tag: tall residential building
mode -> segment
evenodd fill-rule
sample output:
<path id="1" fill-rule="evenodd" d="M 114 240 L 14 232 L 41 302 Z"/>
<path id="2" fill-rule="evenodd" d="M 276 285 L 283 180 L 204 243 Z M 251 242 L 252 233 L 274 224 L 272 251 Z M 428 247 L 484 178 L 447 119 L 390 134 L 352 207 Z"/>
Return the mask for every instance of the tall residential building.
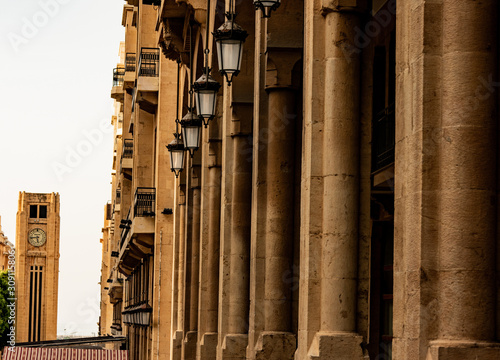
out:
<path id="1" fill-rule="evenodd" d="M 47 194 L 20 192 L 17 216 L 16 241 L 16 334 L 16 342 L 28 342 L 50 340 L 57 340 L 57 313 L 59 269 L 60 199 L 58 193 L 51 193 Z"/>
<path id="2" fill-rule="evenodd" d="M 256 5 L 276 2 L 222 1 L 127 0 L 122 15 L 125 39 L 121 76 L 111 91 L 123 120 L 121 136 L 116 138 L 112 200 L 114 232 L 109 238 L 110 259 L 109 292 L 115 318 L 128 338 L 131 360 L 169 359 L 174 360 L 267 360 L 380 359 L 413 360 L 500 359 L 500 338 L 499 137 L 499 5 L 498 1 L 424 0 L 287 0 L 265 15 Z M 223 85 L 218 91 L 215 117 L 202 130 L 200 148 L 185 157 L 184 168 L 177 179 L 171 171 L 166 145 L 172 142 L 177 120 L 190 118 L 187 107 L 194 107 L 190 85 L 203 74 L 206 58 L 214 79 Z M 220 71 L 232 48 L 245 38 L 243 50 L 234 54 L 234 66 L 241 65 L 230 86 Z M 213 36 L 232 41 L 220 54 Z M 237 17 L 223 17 L 235 10 Z"/>

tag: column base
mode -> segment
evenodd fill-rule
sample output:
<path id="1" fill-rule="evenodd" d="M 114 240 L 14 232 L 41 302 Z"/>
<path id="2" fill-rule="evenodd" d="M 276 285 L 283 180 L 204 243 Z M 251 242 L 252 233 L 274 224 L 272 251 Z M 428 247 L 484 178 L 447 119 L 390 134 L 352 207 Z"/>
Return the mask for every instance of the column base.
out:
<path id="1" fill-rule="evenodd" d="M 364 338 L 356 333 L 342 332 L 318 332 L 312 342 L 308 355 L 308 360 L 361 360 L 366 359 L 362 345 Z"/>
<path id="2" fill-rule="evenodd" d="M 185 338 L 183 344 L 183 354 L 182 359 L 187 360 L 196 360 L 197 340 L 197 332 L 195 331 L 190 331 L 186 333 Z"/>
<path id="3" fill-rule="evenodd" d="M 197 359 L 200 360 L 212 360 L 216 359 L 217 352 L 218 334 L 216 333 L 205 333 L 202 338 L 198 346 Z"/>
<path id="4" fill-rule="evenodd" d="M 227 334 L 224 338 L 223 342 L 221 347 L 218 347 L 218 360 L 246 360 L 246 349 L 248 345 L 248 334 Z"/>
<path id="5" fill-rule="evenodd" d="M 175 331 L 173 334 L 172 340 L 171 351 L 171 355 L 170 359 L 173 360 L 181 360 L 182 358 L 182 351 L 183 335 L 183 331 Z"/>
<path id="6" fill-rule="evenodd" d="M 297 345 L 296 335 L 288 332 L 281 332 L 265 331 L 260 334 L 255 347 L 253 351 L 254 357 L 250 357 L 250 359 L 261 360 L 293 360 Z"/>
<path id="7" fill-rule="evenodd" d="M 432 341 L 429 347 L 426 360 L 474 360 L 478 359 L 483 360 L 496 360 L 500 359 L 500 343 L 479 342 L 467 341 L 440 341 Z"/>

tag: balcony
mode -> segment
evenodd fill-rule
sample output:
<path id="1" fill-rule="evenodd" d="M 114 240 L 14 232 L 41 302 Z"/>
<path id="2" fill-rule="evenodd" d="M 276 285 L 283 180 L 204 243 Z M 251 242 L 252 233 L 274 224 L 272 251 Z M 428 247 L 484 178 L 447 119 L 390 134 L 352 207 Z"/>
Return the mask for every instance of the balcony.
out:
<path id="1" fill-rule="evenodd" d="M 120 161 L 120 173 L 127 174 L 131 176 L 131 171 L 133 167 L 133 139 L 124 139 L 123 141 L 122 154 Z"/>
<path id="2" fill-rule="evenodd" d="M 125 62 L 125 71 L 124 78 L 123 87 L 125 90 L 132 89 L 134 86 L 135 81 L 136 63 L 136 54 L 134 53 L 126 53 Z"/>
<path id="3" fill-rule="evenodd" d="M 159 67 L 160 53 L 158 48 L 142 48 L 138 67 L 137 88 L 135 100 L 140 106 L 144 110 L 151 113 L 155 113 L 158 102 L 159 76 Z"/>
<path id="4" fill-rule="evenodd" d="M 140 263 L 142 259 L 152 254 L 154 245 L 155 221 L 155 213 L 156 193 L 155 188 L 143 187 L 138 187 L 135 192 L 134 201 L 125 220 L 122 220 L 120 226 L 122 229 L 118 261 L 118 269 L 124 275 L 129 276 Z"/>
<path id="5" fill-rule="evenodd" d="M 376 115 L 373 122 L 372 149 L 372 166 L 373 186 L 377 188 L 393 187 L 395 151 L 395 105 L 392 104 Z"/>
<path id="6" fill-rule="evenodd" d="M 122 66 L 117 68 L 113 69 L 113 86 L 111 92 L 111 98 L 115 99 L 117 101 L 123 101 L 124 94 L 123 89 L 125 70 Z"/>
<path id="7" fill-rule="evenodd" d="M 112 280 L 111 284 L 109 284 L 109 287 L 108 294 L 110 297 L 110 303 L 115 304 L 122 300 L 123 296 L 123 279 L 119 278 L 117 278 Z"/>
<path id="8" fill-rule="evenodd" d="M 141 48 L 141 55 L 139 61 L 139 77 L 159 77 L 159 48 Z"/>

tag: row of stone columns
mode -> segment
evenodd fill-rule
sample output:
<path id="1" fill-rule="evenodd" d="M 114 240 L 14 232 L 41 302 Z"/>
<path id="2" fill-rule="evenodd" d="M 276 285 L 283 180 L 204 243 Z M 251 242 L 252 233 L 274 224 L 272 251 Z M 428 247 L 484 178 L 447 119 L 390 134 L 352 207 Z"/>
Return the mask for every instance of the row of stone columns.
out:
<path id="1" fill-rule="evenodd" d="M 290 81 L 284 80 L 293 68 L 276 48 L 267 44 L 267 23 L 257 22 L 253 123 L 253 161 L 248 162 L 247 139 L 228 125 L 238 117 L 238 110 L 246 107 L 224 94 L 221 168 L 213 167 L 205 172 L 208 219 L 207 241 L 201 245 L 203 275 L 198 276 L 199 221 L 200 189 L 191 189 L 186 222 L 188 285 L 189 303 L 185 331 L 199 331 L 198 343 L 217 332 L 217 359 L 330 359 L 363 359 L 367 356 L 358 324 L 359 268 L 360 170 L 361 94 L 361 52 L 351 51 L 362 24 L 360 9 L 354 6 L 334 6 L 321 12 L 317 4 L 305 2 L 304 109 L 301 215 L 300 271 L 299 333 L 293 334 L 290 284 L 283 279 L 293 262 L 295 137 L 293 121 L 287 121 L 285 114 L 296 105 L 296 94 Z M 495 317 L 497 310 L 495 280 L 498 175 L 496 167 L 498 150 L 497 111 L 498 99 L 483 82 L 497 77 L 497 4 L 493 1 L 467 4 L 449 1 L 428 4 L 423 1 L 413 7 L 402 3 L 397 22 L 398 40 L 398 78 L 396 128 L 396 178 L 394 356 L 398 359 L 450 359 L 460 356 L 493 359 L 499 348 L 487 343 L 497 340 Z M 409 30 L 423 19 L 423 35 L 410 36 Z M 270 140 L 262 144 L 262 129 L 271 132 Z M 431 33 L 438 37 L 437 44 L 426 44 Z M 481 106 L 475 106 L 464 99 L 478 100 Z"/>

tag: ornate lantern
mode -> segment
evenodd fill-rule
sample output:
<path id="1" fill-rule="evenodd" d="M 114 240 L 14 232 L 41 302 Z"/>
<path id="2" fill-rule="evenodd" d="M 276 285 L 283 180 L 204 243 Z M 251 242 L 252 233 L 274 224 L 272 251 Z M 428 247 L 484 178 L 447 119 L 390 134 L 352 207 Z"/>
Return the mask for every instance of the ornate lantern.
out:
<path id="1" fill-rule="evenodd" d="M 214 34 L 218 56 L 219 69 L 220 73 L 226 77 L 229 87 L 233 76 L 237 76 L 240 71 L 243 52 L 243 44 L 248 34 L 246 31 L 234 22 L 234 14 L 228 13 L 230 14 L 226 14 L 227 20 Z"/>
<path id="2" fill-rule="evenodd" d="M 199 148 L 201 135 L 202 120 L 196 116 L 190 109 L 180 122 L 181 126 L 182 137 L 184 142 L 184 146 L 189 152 L 192 159 L 194 152 Z"/>

